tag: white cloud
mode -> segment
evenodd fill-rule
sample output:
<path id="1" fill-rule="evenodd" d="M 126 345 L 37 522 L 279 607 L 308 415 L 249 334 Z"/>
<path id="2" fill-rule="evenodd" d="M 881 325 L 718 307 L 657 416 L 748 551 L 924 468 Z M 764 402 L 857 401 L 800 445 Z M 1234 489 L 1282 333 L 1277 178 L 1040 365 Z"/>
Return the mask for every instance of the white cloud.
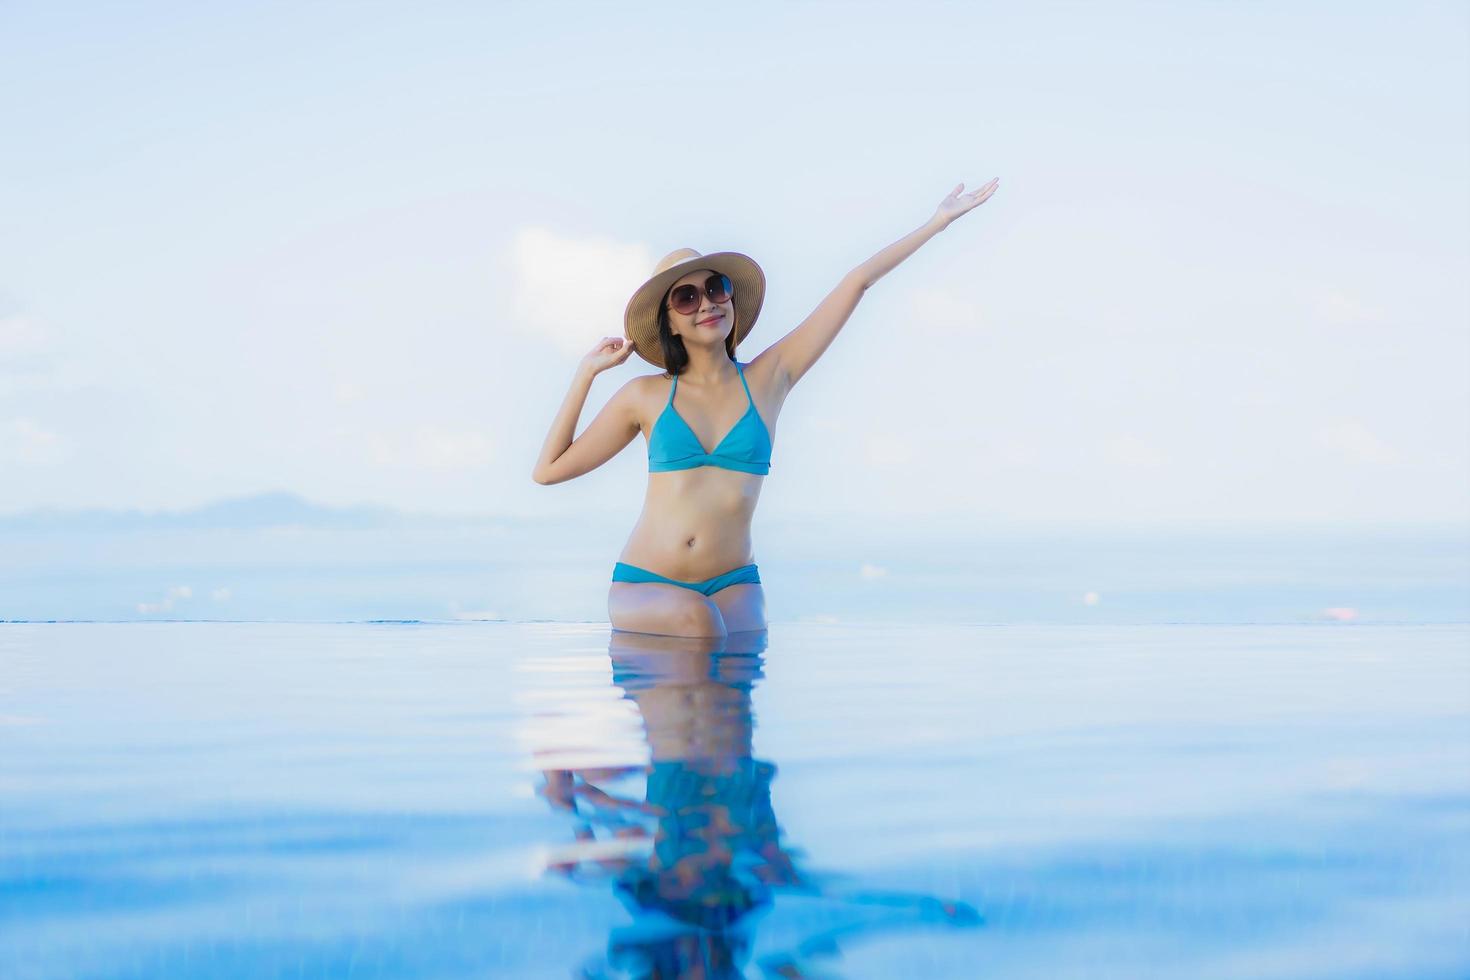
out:
<path id="1" fill-rule="evenodd" d="M 91 362 L 99 356 L 95 348 L 77 347 L 74 342 L 68 350 L 67 339 L 54 324 L 34 314 L 16 313 L 0 317 L 0 399 L 71 392 L 94 386 L 105 372 L 117 370 L 117 365 L 102 358 L 95 364 Z"/>
<path id="2" fill-rule="evenodd" d="M 1352 420 L 1342 420 L 1318 429 L 1317 440 L 1322 445 L 1355 463 L 1382 465 L 1398 462 L 1401 456 L 1396 449 L 1387 443 L 1360 421 Z"/>
<path id="3" fill-rule="evenodd" d="M 1336 288 L 1325 288 L 1308 293 L 1307 302 L 1309 308 L 1315 316 L 1326 322 L 1340 324 L 1362 324 L 1383 322 L 1384 312 Z"/>
<path id="4" fill-rule="evenodd" d="M 48 465 L 60 462 L 69 455 L 66 443 L 58 433 L 43 427 L 30 418 L 22 417 L 0 423 L 0 461 L 34 465 Z"/>
<path id="5" fill-rule="evenodd" d="M 1131 469 L 1157 469 L 1166 466 L 1168 462 L 1168 456 L 1154 444 L 1134 433 L 1117 433 L 1102 439 L 1099 448 L 1104 460 L 1112 464 Z"/>
<path id="6" fill-rule="evenodd" d="M 974 290 L 930 286 L 911 290 L 908 295 L 909 318 L 905 326 L 905 334 L 926 330 L 931 333 L 973 335 L 986 327 L 983 307 Z"/>
<path id="7" fill-rule="evenodd" d="M 1025 441 L 1025 436 L 998 434 L 983 443 L 977 451 L 979 460 L 986 469 L 1017 468 L 1035 466 L 1043 462 L 1043 448 L 1039 443 Z"/>
<path id="8" fill-rule="evenodd" d="M 368 444 L 370 459 L 379 466 L 407 466 L 449 470 L 488 467 L 496 456 L 494 439 L 489 434 L 474 430 L 456 430 L 433 425 L 423 425 L 409 433 L 379 433 L 372 436 Z"/>
<path id="9" fill-rule="evenodd" d="M 53 347 L 56 333 L 55 328 L 36 317 L 24 314 L 13 314 L 0 318 L 0 362 L 8 361 L 45 353 Z"/>
<path id="10" fill-rule="evenodd" d="M 137 603 L 135 607 L 139 614 L 152 614 L 170 611 L 174 606 L 176 600 L 192 598 L 192 588 L 187 585 L 169 587 L 164 599 L 156 603 L 142 602 Z"/>
<path id="11" fill-rule="evenodd" d="M 864 441 L 863 448 L 864 457 L 869 464 L 880 467 L 895 468 L 906 466 L 914 460 L 914 453 L 911 440 L 907 437 L 891 433 L 876 432 L 869 435 Z"/>
<path id="12" fill-rule="evenodd" d="M 870 581 L 885 577 L 888 573 L 887 568 L 870 563 L 864 562 L 859 567 L 859 574 L 862 579 Z"/>
<path id="13" fill-rule="evenodd" d="M 542 338 L 569 354 L 585 354 L 601 337 L 623 335 L 623 312 L 632 293 L 652 272 L 656 259 L 645 246 L 599 237 L 577 239 L 559 236 L 543 228 L 531 227 L 520 230 L 513 241 L 511 258 L 515 273 L 514 315 L 517 326 Z"/>
<path id="14" fill-rule="evenodd" d="M 334 402 L 340 405 L 348 405 L 359 401 L 367 394 L 364 386 L 356 382 L 339 380 L 332 385 L 331 392 Z"/>
<path id="15" fill-rule="evenodd" d="M 1284 397 L 1278 392 L 1259 387 L 1241 389 L 1233 395 L 1233 403 L 1243 408 L 1258 409 L 1269 409 L 1278 407 L 1285 402 Z"/>

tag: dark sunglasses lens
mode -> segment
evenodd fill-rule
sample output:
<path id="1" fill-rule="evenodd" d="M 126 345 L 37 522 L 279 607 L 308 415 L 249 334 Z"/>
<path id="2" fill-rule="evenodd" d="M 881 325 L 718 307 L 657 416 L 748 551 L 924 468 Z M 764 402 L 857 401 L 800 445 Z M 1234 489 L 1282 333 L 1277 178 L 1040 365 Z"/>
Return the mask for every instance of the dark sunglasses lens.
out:
<path id="1" fill-rule="evenodd" d="M 732 290 L 731 282 L 728 277 L 722 274 L 712 276 L 706 281 L 705 288 L 712 301 L 718 303 L 727 302 L 730 298 Z"/>
<path id="2" fill-rule="evenodd" d="M 699 291 L 693 284 L 686 284 L 678 287 L 673 290 L 670 296 L 671 305 L 676 312 L 687 315 L 697 311 L 699 304 Z"/>

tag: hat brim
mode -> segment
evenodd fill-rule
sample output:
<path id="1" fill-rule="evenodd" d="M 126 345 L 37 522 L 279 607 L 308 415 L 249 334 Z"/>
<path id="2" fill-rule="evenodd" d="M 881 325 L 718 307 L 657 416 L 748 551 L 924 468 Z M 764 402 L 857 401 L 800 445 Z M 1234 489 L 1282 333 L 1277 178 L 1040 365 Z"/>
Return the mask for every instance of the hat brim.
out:
<path id="1" fill-rule="evenodd" d="M 717 252 L 688 259 L 656 274 L 635 291 L 625 310 L 625 336 L 631 340 L 638 355 L 654 366 L 665 369 L 662 345 L 659 340 L 657 322 L 658 308 L 667 292 L 677 280 L 691 272 L 706 268 L 725 275 L 731 280 L 733 296 L 736 345 L 747 336 L 757 320 L 764 299 L 765 277 L 759 265 L 747 255 L 735 252 Z"/>

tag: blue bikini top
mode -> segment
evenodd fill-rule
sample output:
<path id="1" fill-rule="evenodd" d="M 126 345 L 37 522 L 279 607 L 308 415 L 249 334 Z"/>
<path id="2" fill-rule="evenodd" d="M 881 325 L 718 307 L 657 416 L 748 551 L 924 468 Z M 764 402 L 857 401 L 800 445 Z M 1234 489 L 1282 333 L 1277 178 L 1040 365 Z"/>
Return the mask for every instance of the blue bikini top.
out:
<path id="1" fill-rule="evenodd" d="M 749 473 L 764 475 L 768 473 L 772 450 L 770 435 L 756 408 L 740 364 L 735 362 L 749 402 L 748 410 L 711 452 L 706 453 L 696 435 L 679 414 L 673 404 L 679 376 L 674 377 L 667 405 L 653 426 L 648 443 L 649 472 L 657 472 L 689 469 L 709 465 Z"/>

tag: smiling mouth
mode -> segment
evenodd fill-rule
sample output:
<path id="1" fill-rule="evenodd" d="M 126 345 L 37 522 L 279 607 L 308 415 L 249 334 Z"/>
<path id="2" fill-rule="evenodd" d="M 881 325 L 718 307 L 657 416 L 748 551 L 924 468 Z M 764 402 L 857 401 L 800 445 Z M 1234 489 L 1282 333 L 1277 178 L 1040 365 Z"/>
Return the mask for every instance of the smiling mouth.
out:
<path id="1" fill-rule="evenodd" d="M 723 316 L 712 316 L 714 317 L 707 318 L 703 320 L 697 321 L 697 325 L 702 325 L 719 321 L 723 319 Z"/>

